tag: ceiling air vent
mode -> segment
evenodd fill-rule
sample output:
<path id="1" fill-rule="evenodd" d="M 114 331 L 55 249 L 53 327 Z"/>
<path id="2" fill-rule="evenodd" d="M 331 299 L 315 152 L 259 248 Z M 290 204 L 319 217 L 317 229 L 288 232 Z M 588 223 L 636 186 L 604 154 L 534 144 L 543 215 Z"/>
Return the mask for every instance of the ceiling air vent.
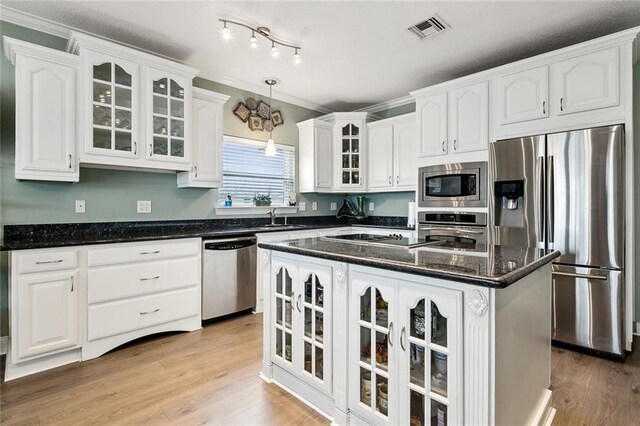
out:
<path id="1" fill-rule="evenodd" d="M 413 26 L 407 29 L 422 39 L 432 36 L 447 29 L 452 28 L 438 16 L 434 14 L 434 16 Z"/>

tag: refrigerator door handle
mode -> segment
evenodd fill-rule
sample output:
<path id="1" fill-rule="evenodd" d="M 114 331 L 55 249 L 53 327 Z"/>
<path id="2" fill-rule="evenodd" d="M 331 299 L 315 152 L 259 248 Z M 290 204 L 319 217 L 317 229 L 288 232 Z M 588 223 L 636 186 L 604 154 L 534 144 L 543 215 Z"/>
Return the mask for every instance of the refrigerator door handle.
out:
<path id="1" fill-rule="evenodd" d="M 537 157 L 536 162 L 536 174 L 534 186 L 535 198 L 538 204 L 534 211 L 535 216 L 535 231 L 538 243 L 544 243 L 544 237 L 543 221 L 544 215 L 544 174 L 543 169 L 544 157 Z"/>
<path id="2" fill-rule="evenodd" d="M 597 275 L 581 274 L 577 273 L 561 272 L 554 271 L 551 275 L 557 275 L 577 278 L 581 278 L 590 280 L 594 280 L 607 281 L 607 276 L 603 275 Z"/>
<path id="3" fill-rule="evenodd" d="M 550 246 L 549 248 L 553 248 L 552 244 L 554 243 L 554 170 L 554 155 L 547 156 L 547 199 L 546 205 L 547 241 Z"/>

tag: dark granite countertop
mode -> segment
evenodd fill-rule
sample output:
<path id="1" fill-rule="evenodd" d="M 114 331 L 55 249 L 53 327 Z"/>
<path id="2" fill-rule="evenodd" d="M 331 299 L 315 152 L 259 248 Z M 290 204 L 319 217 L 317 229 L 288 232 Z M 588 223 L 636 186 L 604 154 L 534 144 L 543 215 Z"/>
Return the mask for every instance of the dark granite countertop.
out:
<path id="1" fill-rule="evenodd" d="M 510 246 L 486 246 L 486 252 L 467 253 L 459 251 L 445 251 L 423 247 L 412 249 L 400 247 L 368 246 L 327 240 L 322 238 L 306 238 L 297 240 L 265 242 L 258 244 L 262 248 L 361 265 L 455 281 L 495 288 L 504 288 L 547 264 L 560 255 L 559 251 Z"/>
<path id="2" fill-rule="evenodd" d="M 351 226 L 353 222 L 346 220 L 339 220 L 334 216 L 309 216 L 305 217 L 289 217 L 287 226 L 270 226 L 267 218 L 217 219 L 168 221 L 79 223 L 57 224 L 12 225 L 4 226 L 4 237 L 0 244 L 0 251 L 22 250 L 29 249 L 127 242 L 198 237 L 207 238 L 234 237 L 246 236 L 266 232 L 276 232 Z M 406 225 L 406 218 L 398 217 L 380 217 L 369 217 L 365 222 L 356 224 L 363 226 L 410 230 Z M 277 222 L 282 224 L 283 218 L 277 218 Z"/>

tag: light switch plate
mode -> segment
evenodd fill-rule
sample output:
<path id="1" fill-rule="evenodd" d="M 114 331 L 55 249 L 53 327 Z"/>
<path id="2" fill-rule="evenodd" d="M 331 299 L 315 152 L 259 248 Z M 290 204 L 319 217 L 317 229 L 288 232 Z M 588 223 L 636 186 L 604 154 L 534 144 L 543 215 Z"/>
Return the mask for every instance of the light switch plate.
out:
<path id="1" fill-rule="evenodd" d="M 317 207 L 317 202 L 313 201 L 315 202 L 312 202 L 312 210 L 315 211 L 316 211 L 318 206 Z"/>
<path id="2" fill-rule="evenodd" d="M 330 210 L 333 211 L 337 210 L 337 203 L 335 202 L 331 202 L 330 205 Z"/>
<path id="3" fill-rule="evenodd" d="M 298 203 L 299 211 L 306 211 L 306 202 L 300 202 Z"/>
<path id="4" fill-rule="evenodd" d="M 137 203 L 137 213 L 151 213 L 151 201 L 147 200 L 138 200 Z"/>
<path id="5" fill-rule="evenodd" d="M 86 211 L 86 204 L 85 200 L 75 200 L 75 212 L 78 213 L 85 213 Z"/>
<path id="6" fill-rule="evenodd" d="M 374 211 L 374 204 L 373 202 L 369 202 L 368 210 L 370 211 Z"/>

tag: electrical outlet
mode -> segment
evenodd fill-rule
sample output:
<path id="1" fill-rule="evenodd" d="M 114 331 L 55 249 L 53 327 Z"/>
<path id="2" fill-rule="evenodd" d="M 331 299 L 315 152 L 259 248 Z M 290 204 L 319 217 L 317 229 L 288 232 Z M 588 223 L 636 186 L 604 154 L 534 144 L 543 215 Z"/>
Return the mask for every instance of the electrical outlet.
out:
<path id="1" fill-rule="evenodd" d="M 85 213 L 86 209 L 86 204 L 85 200 L 75 200 L 75 212 L 78 213 Z"/>
<path id="2" fill-rule="evenodd" d="M 333 211 L 337 210 L 337 203 L 335 202 L 331 202 L 330 205 L 330 210 Z"/>
<path id="3" fill-rule="evenodd" d="M 373 202 L 369 202 L 368 210 L 370 211 L 374 211 L 374 204 Z"/>
<path id="4" fill-rule="evenodd" d="M 306 211 L 306 202 L 302 202 L 302 201 L 298 203 L 299 211 Z"/>
<path id="5" fill-rule="evenodd" d="M 137 213 L 151 213 L 151 201 L 145 200 L 138 200 L 137 203 Z"/>
<path id="6" fill-rule="evenodd" d="M 317 210 L 317 202 L 313 201 L 315 202 L 312 202 L 312 210 L 315 211 Z"/>

